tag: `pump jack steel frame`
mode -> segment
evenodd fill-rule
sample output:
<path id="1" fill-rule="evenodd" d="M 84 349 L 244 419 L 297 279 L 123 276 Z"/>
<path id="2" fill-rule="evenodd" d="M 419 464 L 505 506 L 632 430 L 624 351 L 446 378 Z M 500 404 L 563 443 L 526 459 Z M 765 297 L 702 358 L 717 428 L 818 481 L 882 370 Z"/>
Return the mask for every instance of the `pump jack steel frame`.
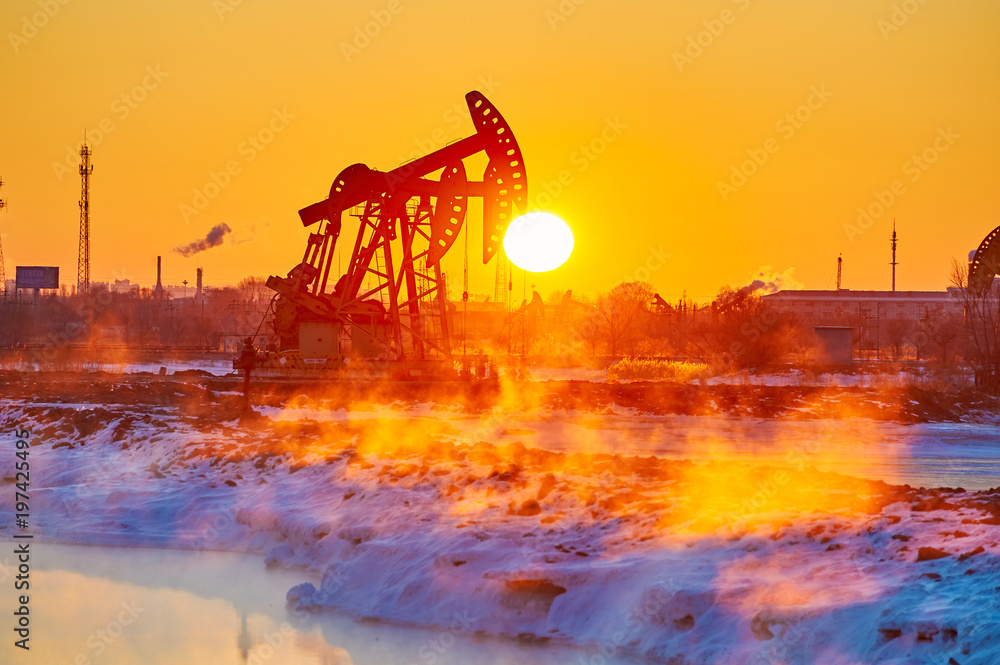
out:
<path id="1" fill-rule="evenodd" d="M 1000 271 L 1000 226 L 990 232 L 981 243 L 970 261 L 967 284 L 969 288 L 978 294 L 987 293 L 993 285 L 994 279 Z"/>
<path id="2" fill-rule="evenodd" d="M 488 99 L 476 90 L 465 95 L 476 133 L 388 172 L 377 171 L 363 164 L 350 165 L 335 178 L 327 198 L 298 211 L 304 227 L 319 226 L 310 234 L 303 259 L 285 278 L 270 276 L 265 284 L 293 306 L 323 321 L 337 322 L 376 339 L 386 352 L 385 358 L 406 364 L 431 360 L 445 361 L 450 367 L 452 357 L 447 318 L 446 288 L 440 262 L 458 238 L 466 219 L 470 197 L 483 200 L 483 264 L 487 264 L 499 252 L 504 234 L 516 211 L 524 212 L 527 196 L 527 182 L 522 153 L 508 123 Z M 358 217 L 360 223 L 349 266 L 331 292 L 326 291 L 345 212 Z M 483 152 L 489 159 L 482 181 L 469 181 L 464 160 Z M 441 171 L 437 181 L 427 177 Z M 370 287 L 362 290 L 367 277 Z M 380 326 L 386 334 L 378 335 Z"/>

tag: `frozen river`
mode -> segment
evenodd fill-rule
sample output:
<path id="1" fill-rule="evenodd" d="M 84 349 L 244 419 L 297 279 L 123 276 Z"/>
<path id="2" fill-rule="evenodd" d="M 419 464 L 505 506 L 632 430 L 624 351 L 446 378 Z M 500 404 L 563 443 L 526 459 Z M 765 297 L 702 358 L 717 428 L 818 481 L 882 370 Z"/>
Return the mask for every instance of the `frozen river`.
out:
<path id="1" fill-rule="evenodd" d="M 724 416 L 649 415 L 626 412 L 587 413 L 556 411 L 541 414 L 520 412 L 471 415 L 426 404 L 409 408 L 387 407 L 365 410 L 326 410 L 315 408 L 259 408 L 266 416 L 281 420 L 313 419 L 352 422 L 376 420 L 385 423 L 402 420 L 417 426 L 423 421 L 429 431 L 443 432 L 445 437 L 462 442 L 488 441 L 499 445 L 520 442 L 527 446 L 567 452 L 602 452 L 707 462 L 724 460 L 814 466 L 822 470 L 917 487 L 961 487 L 968 490 L 986 490 L 1000 485 L 1000 427 L 989 424 L 949 423 L 905 424 L 861 418 L 768 419 Z"/>
<path id="2" fill-rule="evenodd" d="M 402 664 L 555 665 L 589 658 L 586 651 L 557 647 L 526 646 L 515 641 L 462 636 L 450 628 L 419 629 L 356 621 L 343 615 L 288 612 L 284 600 L 287 590 L 305 579 L 302 573 L 265 569 L 262 557 L 233 553 L 76 546 L 34 542 L 32 547 L 30 652 L 22 652 L 9 642 L 0 647 L 0 662 L 57 665 L 231 665 L 268 663 L 275 665 L 391 665 Z M 10 618 L 14 592 L 3 594 L 0 609 Z M 13 556 L 0 557 L 10 575 Z"/>
<path id="3" fill-rule="evenodd" d="M 0 403 L 9 422 L 28 423 L 41 443 L 31 448 L 32 490 L 31 653 L 0 647 L 0 662 L 86 665 L 140 663 L 512 664 L 615 663 L 604 654 L 564 644 L 619 646 L 666 663 L 678 653 L 699 663 L 748 662 L 757 655 L 780 663 L 759 624 L 763 606 L 845 656 L 833 662 L 904 662 L 906 640 L 885 641 L 882 629 L 912 636 L 931 619 L 985 659 L 997 654 L 990 627 L 995 620 L 995 525 L 981 519 L 981 497 L 954 496 L 932 520 L 921 506 L 932 493 L 877 490 L 893 500 L 878 514 L 845 514 L 852 502 L 837 502 L 846 488 L 863 493 L 864 485 L 792 470 L 790 505 L 802 520 L 762 522 L 735 538 L 672 530 L 674 524 L 704 523 L 763 495 L 763 516 L 786 504 L 768 504 L 764 476 L 727 464 L 707 465 L 713 476 L 687 475 L 676 483 L 672 471 L 694 467 L 632 459 L 611 465 L 596 452 L 713 462 L 742 461 L 822 469 L 917 486 L 961 486 L 971 490 L 996 486 L 997 427 L 984 424 L 904 424 L 863 419 L 658 416 L 616 407 L 586 412 L 542 408 L 472 412 L 431 403 L 360 404 L 348 411 L 316 399 L 289 408 L 257 407 L 266 418 L 294 423 L 216 421 L 208 426 L 176 409 L 152 405 L 147 419 L 136 418 L 136 407 Z M 288 610 L 285 595 L 323 570 L 335 599 L 300 587 L 301 608 L 327 605 L 387 621 L 355 620 L 352 615 Z M 0 567 L 0 613 L 13 619 L 13 542 L 5 540 Z M 153 547 L 197 547 L 267 552 L 286 569 L 268 571 L 259 555 L 157 549 Z M 469 636 L 462 624 L 486 635 L 556 636 L 562 644 Z M 938 642 L 925 662 L 947 662 L 955 644 Z M 818 489 L 831 498 L 830 514 L 817 514 L 809 502 Z M 498 452 L 513 465 L 511 472 L 492 473 Z M 99 547 L 46 544 L 44 538 L 103 544 Z M 583 453 L 575 458 L 540 454 L 527 448 Z M 812 645 L 792 642 L 790 648 L 808 661 Z M 105 545 L 140 542 L 151 549 L 112 548 Z M 543 492 L 554 468 L 566 477 Z M 15 524 L 11 507 L 0 524 Z M 879 554 L 860 562 L 858 552 Z M 927 551 L 945 556 L 919 560 Z"/>

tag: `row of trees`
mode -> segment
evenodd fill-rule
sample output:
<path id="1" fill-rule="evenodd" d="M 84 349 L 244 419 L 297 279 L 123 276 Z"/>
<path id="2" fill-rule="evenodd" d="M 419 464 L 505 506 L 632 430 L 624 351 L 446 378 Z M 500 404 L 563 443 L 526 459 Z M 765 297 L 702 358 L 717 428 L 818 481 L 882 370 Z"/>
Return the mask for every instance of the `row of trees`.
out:
<path id="1" fill-rule="evenodd" d="M 687 357 L 703 359 L 720 366 L 753 367 L 766 366 L 788 357 L 799 358 L 811 350 L 811 332 L 786 315 L 778 314 L 764 305 L 759 293 L 749 288 L 723 288 L 711 306 L 699 308 L 690 302 L 674 308 L 656 300 L 652 285 L 637 281 L 621 283 L 593 299 L 567 300 L 564 294 L 556 292 L 548 298 L 546 308 L 535 313 L 525 312 L 527 334 L 514 323 L 511 334 L 525 336 L 525 351 L 530 355 L 557 357 L 567 362 L 586 362 L 596 358 L 631 356 Z"/>
<path id="2" fill-rule="evenodd" d="M 69 347 L 83 344 L 145 346 L 184 346 L 214 348 L 218 345 L 220 333 L 235 336 L 256 330 L 265 314 L 272 295 L 258 276 L 242 280 L 236 287 L 210 289 L 200 298 L 173 298 L 168 292 L 158 296 L 152 289 L 136 287 L 127 292 L 113 292 L 105 284 L 95 283 L 87 296 L 52 294 L 41 298 L 36 306 L 33 302 L 0 301 L 0 346 L 20 346 Z"/>
<path id="3" fill-rule="evenodd" d="M 621 283 L 593 298 L 573 297 L 571 293 L 555 292 L 544 300 L 539 296 L 500 327 L 487 333 L 489 351 L 501 355 L 508 351 L 547 357 L 564 364 L 586 364 L 602 359 L 630 356 L 697 358 L 719 367 L 760 368 L 783 362 L 811 362 L 813 350 L 812 325 L 769 308 L 754 287 L 723 287 L 708 307 L 686 302 L 671 306 L 656 297 L 652 285 L 635 281 Z M 207 290 L 203 298 L 171 299 L 168 293 L 158 297 L 151 289 L 135 289 L 126 293 L 110 292 L 105 285 L 95 285 L 88 297 L 53 295 L 42 298 L 38 306 L 0 302 L 0 346 L 117 342 L 132 346 L 194 346 L 218 348 L 219 333 L 240 336 L 269 329 L 263 322 L 273 295 L 260 277 L 249 277 L 234 287 Z M 952 276 L 966 314 L 939 312 L 917 321 L 901 318 L 882 320 L 873 338 L 881 359 L 933 359 L 946 366 L 962 360 L 1000 377 L 1000 314 L 997 288 L 982 293 L 967 289 L 968 268 L 956 262 Z M 867 354 L 875 347 L 868 321 L 846 321 L 856 329 L 855 348 Z"/>
<path id="4" fill-rule="evenodd" d="M 656 299 L 652 286 L 643 282 L 625 282 L 591 299 L 568 300 L 558 291 L 546 299 L 544 314 L 525 312 L 527 333 L 515 324 L 509 328 L 513 336 L 523 335 L 525 351 L 530 355 L 559 357 L 567 361 L 586 362 L 596 357 L 649 356 L 701 359 L 719 367 L 760 368 L 783 362 L 810 363 L 814 355 L 813 324 L 769 308 L 761 297 L 762 292 L 751 287 L 723 287 L 710 305 L 699 308 L 689 302 L 673 307 Z M 996 292 L 978 299 L 962 287 L 968 317 L 949 311 L 930 312 L 920 320 L 897 318 L 882 320 L 876 329 L 868 321 L 846 319 L 845 323 L 855 328 L 855 348 L 866 357 L 888 360 L 932 360 L 949 367 L 962 360 L 974 364 L 1000 366 L 1000 344 L 997 333 L 1000 320 Z M 961 267 L 956 267 L 957 285 L 964 284 Z"/>

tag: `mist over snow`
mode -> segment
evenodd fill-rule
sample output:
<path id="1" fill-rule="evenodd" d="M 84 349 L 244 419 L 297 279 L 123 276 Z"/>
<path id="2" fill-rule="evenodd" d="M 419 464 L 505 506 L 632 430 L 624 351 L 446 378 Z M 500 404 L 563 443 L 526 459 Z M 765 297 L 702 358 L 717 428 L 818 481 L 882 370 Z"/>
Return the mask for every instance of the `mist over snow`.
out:
<path id="1" fill-rule="evenodd" d="M 442 395 L 432 400 L 350 396 L 268 397 L 252 416 L 240 415 L 240 396 L 194 383 L 132 381 L 67 399 L 53 387 L 29 404 L 13 395 L 0 400 L 0 423 L 32 430 L 32 470 L 44 480 L 33 493 L 36 539 L 60 542 L 260 552 L 269 564 L 321 577 L 288 590 L 290 608 L 345 612 L 356 617 L 577 646 L 587 653 L 629 654 L 656 662 L 706 665 L 724 663 L 988 663 L 1000 661 L 1000 492 L 904 487 L 876 479 L 905 449 L 940 446 L 967 424 L 939 425 L 916 437 L 901 422 L 861 419 L 842 426 L 801 414 L 851 395 L 848 387 L 768 420 L 724 415 L 716 400 L 733 386 L 707 387 L 685 406 L 663 394 L 634 407 L 596 385 L 589 391 L 507 385 L 489 399 Z M 827 470 L 867 440 L 882 448 L 885 459 L 852 460 L 861 477 Z M 651 455 L 648 443 L 672 439 L 678 452 Z M 0 508 L 0 535 L 11 536 L 12 509 Z M 704 415 L 680 415 L 696 403 Z M 9 484 L 14 470 L 3 466 L 0 475 Z M 892 437 L 902 437 L 903 445 L 881 447 Z"/>

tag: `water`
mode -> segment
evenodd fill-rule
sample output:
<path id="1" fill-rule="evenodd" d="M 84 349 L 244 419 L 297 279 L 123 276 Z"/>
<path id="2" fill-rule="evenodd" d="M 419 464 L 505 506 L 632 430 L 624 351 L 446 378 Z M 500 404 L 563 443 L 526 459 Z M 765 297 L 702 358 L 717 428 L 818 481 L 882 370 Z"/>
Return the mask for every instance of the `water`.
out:
<path id="1" fill-rule="evenodd" d="M 804 463 L 826 471 L 917 487 L 962 487 L 968 490 L 985 490 L 1000 486 L 1000 427 L 988 424 L 950 423 L 905 424 L 856 418 L 761 419 L 724 416 L 701 416 L 582 413 L 554 411 L 544 414 L 515 412 L 496 417 L 470 416 L 455 410 L 401 409 L 389 407 L 370 411 L 324 411 L 320 409 L 261 409 L 269 418 L 308 418 L 350 421 L 404 419 L 409 423 L 427 422 L 431 428 L 446 422 L 453 430 L 452 440 L 469 443 L 485 440 L 501 445 L 520 441 L 526 446 L 564 452 L 607 452 L 701 462 L 718 461 L 751 461 L 771 464 Z"/>
<path id="2" fill-rule="evenodd" d="M 782 464 L 802 462 L 822 470 L 917 487 L 962 487 L 968 490 L 986 490 L 1000 485 L 1000 427 L 984 424 L 941 423 L 908 425 L 859 419 L 776 420 L 714 416 L 573 415 L 554 414 L 543 421 L 529 418 L 511 419 L 507 426 L 520 428 L 513 433 L 489 439 L 499 444 L 520 440 L 526 445 L 568 452 L 578 450 L 691 460 L 696 462 L 737 461 Z"/>
<path id="3" fill-rule="evenodd" d="M 283 600 L 288 589 L 308 578 L 299 572 L 266 570 L 261 557 L 232 553 L 76 546 L 34 542 L 32 548 L 30 583 L 30 653 L 13 647 L 12 620 L 2 630 L 8 642 L 0 647 L 0 663 L 43 665 L 255 665 L 394 665 L 398 664 L 453 665 L 549 665 L 584 662 L 590 655 L 585 651 L 553 646 L 528 646 L 515 641 L 461 636 L 448 629 L 420 629 L 357 621 L 339 614 L 290 614 Z M 11 617 L 16 601 L 9 577 L 0 596 L 0 616 Z M 1 558 L 9 569 L 13 559 L 6 554 Z M 1 545 L 7 552 L 15 546 L 7 540 Z M 626 660 L 608 660 L 609 665 L 631 663 Z"/>

